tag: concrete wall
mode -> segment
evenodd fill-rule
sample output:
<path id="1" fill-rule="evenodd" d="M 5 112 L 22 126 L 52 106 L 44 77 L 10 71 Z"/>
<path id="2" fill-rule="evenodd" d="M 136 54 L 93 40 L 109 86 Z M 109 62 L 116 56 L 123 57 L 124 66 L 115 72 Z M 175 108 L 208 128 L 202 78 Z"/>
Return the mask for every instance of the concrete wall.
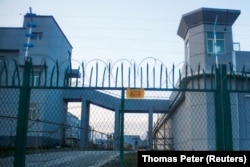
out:
<path id="1" fill-rule="evenodd" d="M 173 149 L 178 150 L 211 150 L 215 149 L 215 143 L 214 120 L 213 96 L 211 93 L 193 92 L 185 92 L 185 99 L 174 112 L 171 118 L 172 123 L 173 143 Z"/>
<path id="2" fill-rule="evenodd" d="M 174 112 L 165 123 L 163 126 L 165 126 L 165 133 L 169 133 L 169 128 L 171 128 L 172 137 L 173 143 L 173 149 L 178 150 L 216 150 L 215 125 L 215 107 L 214 96 L 213 92 L 185 92 L 185 96 L 184 100 L 180 103 L 175 105 L 178 107 L 171 111 Z M 230 95 L 231 117 L 232 123 L 233 150 L 250 150 L 250 91 L 246 91 L 242 93 L 238 92 L 239 93 L 231 92 Z M 249 89 L 249 81 L 240 79 L 238 79 L 237 82 L 231 80 L 231 89 L 244 90 Z M 177 92 L 173 92 L 170 98 L 170 101 L 173 107 L 175 100 L 174 100 L 177 96 Z M 210 81 L 206 81 L 209 89 L 211 86 Z M 196 81 L 193 85 L 197 85 Z M 162 130 L 160 134 L 163 134 Z M 202 81 L 199 83 L 203 83 Z"/>
<path id="3" fill-rule="evenodd" d="M 250 72 L 250 52 L 248 51 L 236 51 L 233 53 L 235 57 L 235 62 L 234 67 L 235 71 L 241 72 L 243 70 L 243 66 L 245 66 L 245 70 L 246 72 Z"/>
<path id="4" fill-rule="evenodd" d="M 250 92 L 248 93 L 232 93 L 230 94 L 231 102 L 232 123 L 233 142 L 233 146 L 235 150 L 249 150 L 250 148 L 250 100 L 248 96 L 249 96 Z"/>

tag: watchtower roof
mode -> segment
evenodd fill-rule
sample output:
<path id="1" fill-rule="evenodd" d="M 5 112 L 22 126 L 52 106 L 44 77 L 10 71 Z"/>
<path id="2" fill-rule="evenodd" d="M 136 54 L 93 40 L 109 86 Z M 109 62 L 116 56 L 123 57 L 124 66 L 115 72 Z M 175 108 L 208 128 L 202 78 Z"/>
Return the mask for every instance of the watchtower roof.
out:
<path id="1" fill-rule="evenodd" d="M 201 8 L 190 12 L 183 15 L 181 19 L 177 33 L 181 38 L 185 39 L 185 37 L 189 29 L 196 26 L 203 24 L 214 24 L 215 22 L 216 14 L 217 16 L 217 25 L 221 25 L 232 26 L 241 12 L 240 10 L 225 9 L 207 8 Z"/>

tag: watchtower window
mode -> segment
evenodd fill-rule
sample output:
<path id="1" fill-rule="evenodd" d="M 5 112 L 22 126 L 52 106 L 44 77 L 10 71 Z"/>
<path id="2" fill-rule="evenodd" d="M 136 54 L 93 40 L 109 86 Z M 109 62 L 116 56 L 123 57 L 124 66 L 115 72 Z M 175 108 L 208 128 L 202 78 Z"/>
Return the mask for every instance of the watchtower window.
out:
<path id="1" fill-rule="evenodd" d="M 217 50 L 218 55 L 219 54 L 223 54 L 225 51 L 225 40 L 224 33 L 217 32 L 216 35 L 216 39 L 215 41 L 215 36 L 213 32 L 208 32 L 207 35 L 207 49 L 208 53 L 213 53 L 214 55 Z M 216 46 L 216 50 L 215 49 Z"/>

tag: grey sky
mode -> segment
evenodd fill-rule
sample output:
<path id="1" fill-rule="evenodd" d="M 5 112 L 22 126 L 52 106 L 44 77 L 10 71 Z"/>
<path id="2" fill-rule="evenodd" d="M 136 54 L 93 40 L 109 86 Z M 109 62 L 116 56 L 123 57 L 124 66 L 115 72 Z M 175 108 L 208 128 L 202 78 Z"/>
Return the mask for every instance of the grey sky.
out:
<path id="1" fill-rule="evenodd" d="M 128 0 L 124 1 L 112 0 L 52 0 L 0 0 L 0 27 L 18 27 L 22 26 L 23 15 L 29 11 L 29 7 L 32 7 L 33 12 L 39 15 L 53 15 L 61 28 L 73 46 L 73 50 L 72 54 L 73 58 L 79 61 L 90 60 L 94 58 L 101 59 L 105 61 L 110 60 L 114 61 L 124 58 L 131 60 L 132 59 L 139 61 L 146 57 L 154 57 L 163 61 L 167 67 L 171 67 L 172 63 L 178 64 L 184 60 L 184 47 L 182 39 L 177 34 L 177 29 L 182 15 L 193 10 L 203 7 L 207 7 L 231 9 L 237 9 L 241 10 L 241 14 L 235 24 L 233 30 L 235 42 L 240 42 L 241 46 L 241 50 L 250 50 L 250 42 L 249 44 L 250 35 L 249 31 L 250 27 L 250 12 L 249 8 L 250 4 L 250 0 L 241 0 L 237 1 L 233 0 L 191 0 L 187 1 L 179 0 Z"/>

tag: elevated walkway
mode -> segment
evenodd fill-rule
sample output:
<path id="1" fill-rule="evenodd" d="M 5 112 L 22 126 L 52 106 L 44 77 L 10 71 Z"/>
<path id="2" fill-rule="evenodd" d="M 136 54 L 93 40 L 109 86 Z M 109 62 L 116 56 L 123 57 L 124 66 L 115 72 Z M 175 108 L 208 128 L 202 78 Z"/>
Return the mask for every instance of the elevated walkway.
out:
<path id="1" fill-rule="evenodd" d="M 88 101 L 90 103 L 110 110 L 115 111 L 117 107 L 120 107 L 121 101 L 121 99 L 112 95 L 111 94 L 102 92 L 97 90 L 87 89 L 66 89 L 64 92 L 64 97 L 63 95 L 64 100 L 71 102 L 81 102 L 84 100 Z M 125 98 L 125 105 L 124 112 L 129 113 L 148 113 L 149 109 L 153 109 L 153 113 L 164 113 L 168 112 L 169 107 L 170 103 L 168 99 L 129 99 Z"/>
<path id="2" fill-rule="evenodd" d="M 119 96 L 117 97 L 103 91 L 99 91 L 94 89 L 65 89 L 63 95 L 64 100 L 70 102 L 82 102 L 81 117 L 80 147 L 83 149 L 87 147 L 89 132 L 85 129 L 89 129 L 90 108 L 89 104 L 93 104 L 101 107 L 115 112 L 115 116 L 114 139 L 114 149 L 119 151 L 119 141 L 120 129 L 121 123 L 120 125 L 121 117 L 120 119 L 121 99 Z M 169 109 L 170 103 L 168 99 L 148 99 L 144 98 L 140 99 L 131 99 L 125 98 L 124 105 L 124 113 L 143 113 L 148 114 L 148 135 L 150 140 L 148 145 L 152 146 L 153 114 L 156 113 L 166 113 Z"/>

